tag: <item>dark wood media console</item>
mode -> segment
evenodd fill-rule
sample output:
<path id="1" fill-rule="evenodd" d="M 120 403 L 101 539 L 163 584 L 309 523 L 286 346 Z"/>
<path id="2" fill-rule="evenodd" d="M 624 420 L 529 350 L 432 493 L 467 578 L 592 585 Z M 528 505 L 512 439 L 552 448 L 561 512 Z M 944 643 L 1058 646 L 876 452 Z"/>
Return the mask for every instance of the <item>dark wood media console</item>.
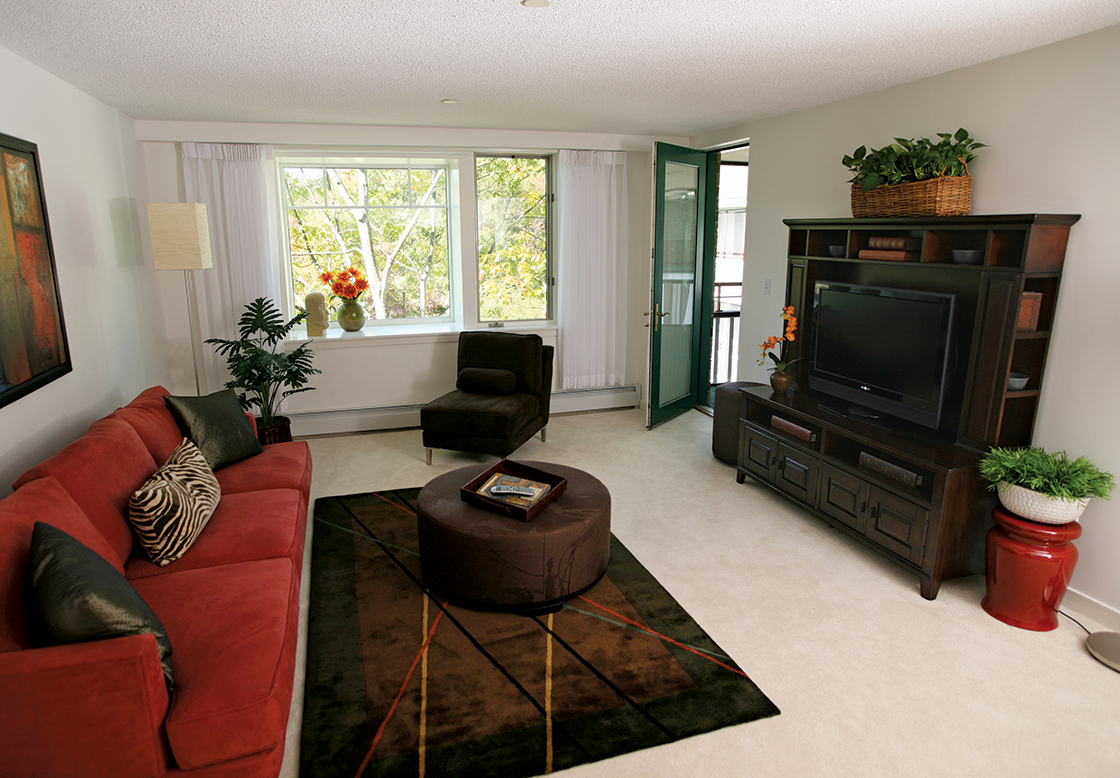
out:
<path id="1" fill-rule="evenodd" d="M 744 389 L 737 474 L 740 484 L 748 475 L 802 504 L 824 520 L 919 575 L 921 596 L 934 599 L 943 580 L 983 572 L 984 535 L 992 525 L 991 509 L 997 502 L 978 477 L 976 464 L 988 447 L 1030 445 L 1070 226 L 1081 217 L 1074 215 L 1015 215 L 940 218 L 785 220 L 790 229 L 786 304 L 795 306 L 801 327 L 788 357 L 807 357 L 813 333 L 812 302 L 815 282 L 824 281 L 953 293 L 956 297 L 953 328 L 954 367 L 948 379 L 941 426 L 935 430 L 900 420 L 868 422 L 846 413 L 848 402 L 807 390 L 807 358 L 795 363 L 798 390 L 778 395 L 765 386 Z M 892 237 L 906 247 L 905 260 L 868 258 Z M 954 249 L 980 251 L 978 265 L 954 262 Z M 1025 390 L 1008 390 L 1011 371 L 1029 376 Z"/>

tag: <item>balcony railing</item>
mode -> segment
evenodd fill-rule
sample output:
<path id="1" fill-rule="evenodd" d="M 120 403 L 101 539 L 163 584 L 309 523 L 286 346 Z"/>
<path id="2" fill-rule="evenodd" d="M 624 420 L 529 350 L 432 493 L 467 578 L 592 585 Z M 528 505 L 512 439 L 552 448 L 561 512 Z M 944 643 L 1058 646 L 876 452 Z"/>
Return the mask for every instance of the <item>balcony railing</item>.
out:
<path id="1" fill-rule="evenodd" d="M 733 380 L 737 374 L 737 363 L 739 347 L 739 321 L 742 299 L 742 283 L 715 283 L 710 383 L 714 385 L 720 384 Z"/>

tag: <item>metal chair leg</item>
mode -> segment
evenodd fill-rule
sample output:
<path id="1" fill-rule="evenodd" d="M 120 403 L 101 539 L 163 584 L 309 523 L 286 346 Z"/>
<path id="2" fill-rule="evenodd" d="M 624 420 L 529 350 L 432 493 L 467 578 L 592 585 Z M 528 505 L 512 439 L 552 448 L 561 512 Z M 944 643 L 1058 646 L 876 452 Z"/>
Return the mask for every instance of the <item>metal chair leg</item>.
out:
<path id="1" fill-rule="evenodd" d="M 426 447 L 426 464 L 430 466 L 432 463 L 432 453 L 433 449 L 430 447 Z"/>
<path id="2" fill-rule="evenodd" d="M 541 439 L 542 442 L 546 442 L 546 427 L 542 427 L 540 431 L 540 435 Z"/>

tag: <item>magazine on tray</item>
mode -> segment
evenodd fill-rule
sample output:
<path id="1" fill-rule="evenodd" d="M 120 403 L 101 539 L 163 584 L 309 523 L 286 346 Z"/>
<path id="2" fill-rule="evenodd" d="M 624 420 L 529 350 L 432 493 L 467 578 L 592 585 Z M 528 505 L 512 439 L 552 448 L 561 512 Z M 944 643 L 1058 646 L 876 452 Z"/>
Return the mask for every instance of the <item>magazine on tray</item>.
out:
<path id="1" fill-rule="evenodd" d="M 490 498 L 523 508 L 530 507 L 541 499 L 551 488 L 549 484 L 499 472 L 494 474 L 483 486 L 478 489 L 478 493 Z M 493 493 L 494 487 L 519 487 L 518 491 L 525 489 L 531 490 L 528 494 L 509 493 Z"/>

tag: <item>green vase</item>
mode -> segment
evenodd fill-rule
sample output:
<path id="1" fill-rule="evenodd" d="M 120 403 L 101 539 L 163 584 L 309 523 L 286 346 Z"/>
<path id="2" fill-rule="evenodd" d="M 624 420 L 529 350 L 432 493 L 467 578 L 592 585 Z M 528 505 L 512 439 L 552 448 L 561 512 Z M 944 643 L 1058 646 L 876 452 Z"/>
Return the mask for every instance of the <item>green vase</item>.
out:
<path id="1" fill-rule="evenodd" d="M 344 299 L 341 304 L 337 312 L 337 321 L 342 329 L 349 332 L 355 332 L 361 330 L 367 319 L 366 313 L 364 309 L 357 299 Z"/>

